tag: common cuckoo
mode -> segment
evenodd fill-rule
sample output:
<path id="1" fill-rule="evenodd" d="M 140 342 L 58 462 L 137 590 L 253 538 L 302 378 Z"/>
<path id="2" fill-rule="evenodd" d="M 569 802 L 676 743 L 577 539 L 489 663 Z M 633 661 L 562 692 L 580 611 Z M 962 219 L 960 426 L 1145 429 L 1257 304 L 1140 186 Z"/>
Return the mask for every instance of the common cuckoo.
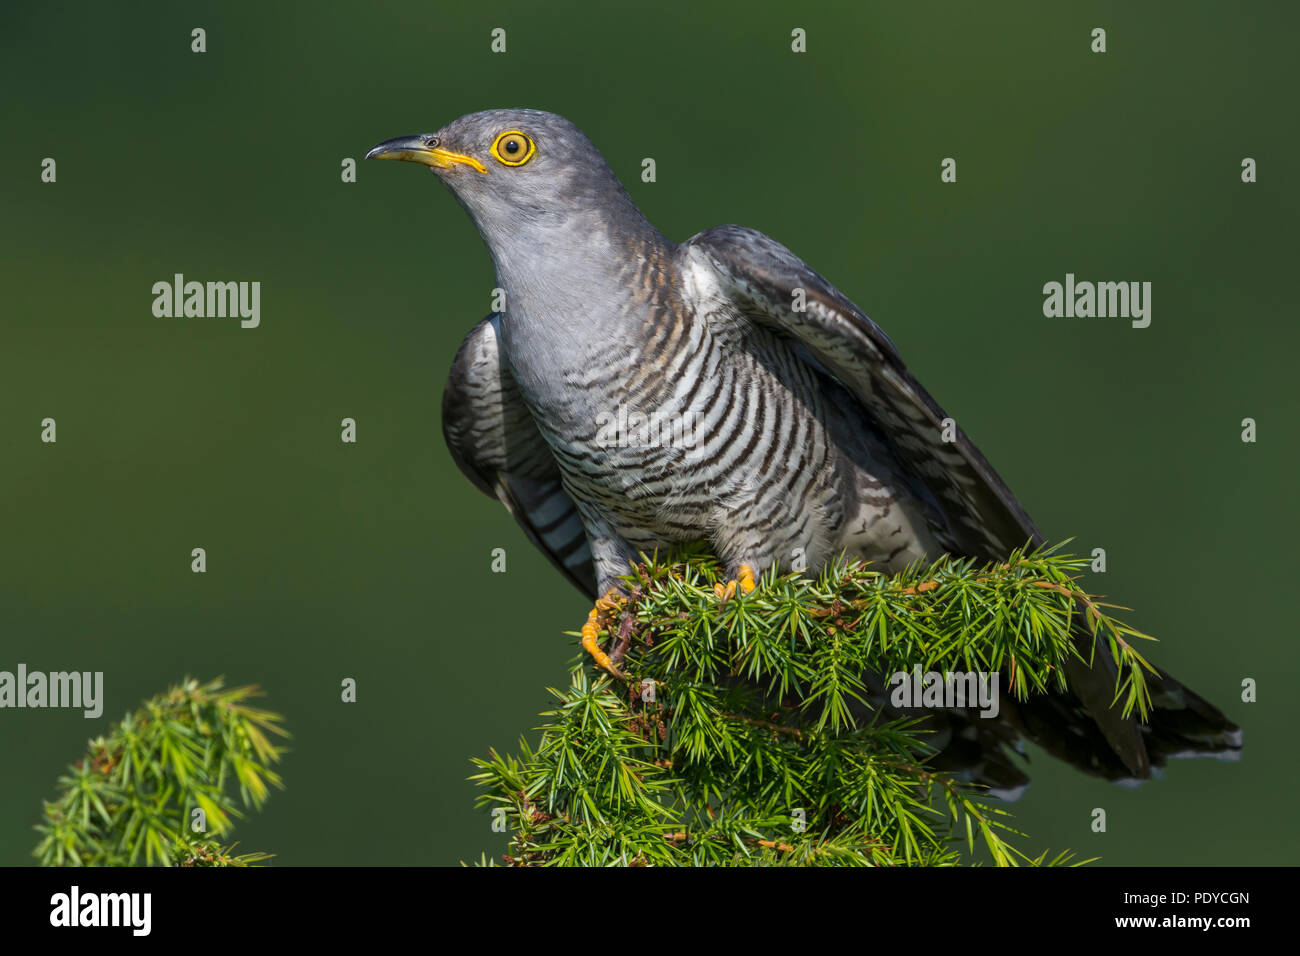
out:
<path id="1" fill-rule="evenodd" d="M 508 108 L 465 115 L 434 133 L 387 140 L 366 156 L 426 164 L 468 212 L 490 252 L 505 306 L 473 327 L 456 356 L 443 397 L 443 429 L 452 457 L 471 482 L 504 504 L 534 544 L 587 596 L 613 595 L 634 559 L 685 542 L 707 542 L 742 591 L 753 589 L 755 575 L 798 554 L 811 573 L 844 554 L 888 571 L 943 554 L 1003 561 L 1017 547 L 1043 540 L 1035 524 L 971 440 L 949 423 L 943 410 L 909 371 L 891 340 L 860 308 L 783 245 L 752 229 L 728 224 L 674 244 L 647 221 L 597 149 L 575 125 L 556 114 Z M 1141 780 L 1172 756 L 1237 756 L 1241 733 L 1216 708 L 1162 672 L 1150 679 L 1155 707 L 1147 724 L 1125 717 L 1114 703 L 1115 669 L 1106 653 L 1067 666 L 1068 691 L 1004 704 L 998 721 L 952 711 L 929 715 L 939 748 L 934 765 L 964 773 L 1013 798 L 1028 780 L 1006 751 L 1025 737 L 1087 772 L 1113 780 Z M 594 608 L 582 641 L 604 667 L 614 665 L 597 645 Z M 1078 641 L 1091 641 L 1080 623 Z"/>

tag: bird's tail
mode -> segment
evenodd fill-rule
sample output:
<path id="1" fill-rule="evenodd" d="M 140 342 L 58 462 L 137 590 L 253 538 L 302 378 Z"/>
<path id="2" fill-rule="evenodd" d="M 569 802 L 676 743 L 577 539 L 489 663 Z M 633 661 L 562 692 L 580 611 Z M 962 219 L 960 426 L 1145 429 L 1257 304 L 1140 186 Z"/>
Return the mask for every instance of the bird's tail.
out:
<path id="1" fill-rule="evenodd" d="M 1154 710 L 1151 721 L 1141 726 L 1152 768 L 1162 768 L 1169 759 L 1204 757 L 1233 761 L 1240 760 L 1243 735 L 1241 729 L 1229 720 L 1213 705 L 1163 671 L 1157 669 L 1157 675 L 1149 678 Z"/>
<path id="2" fill-rule="evenodd" d="M 1170 759 L 1197 757 L 1239 760 L 1243 733 L 1220 710 L 1161 669 L 1145 674 L 1152 704 L 1144 722 L 1135 714 L 1124 717 L 1121 704 L 1113 701 L 1116 684 L 1116 666 L 1104 649 L 1099 646 L 1091 662 L 1074 660 L 1065 667 L 1070 692 L 1037 696 L 1015 704 L 1013 720 L 1022 734 L 1053 755 L 1090 774 L 1121 783 L 1138 783 L 1158 774 Z"/>
<path id="3" fill-rule="evenodd" d="M 1051 755 L 1091 775 L 1131 787 L 1157 775 L 1170 759 L 1197 757 L 1239 760 L 1243 733 L 1213 705 L 1162 670 L 1145 674 L 1151 702 L 1146 721 L 1124 716 L 1121 703 L 1114 703 L 1117 668 L 1101 646 L 1090 660 L 1072 660 L 1065 666 L 1068 691 L 1030 696 L 1027 700 L 1003 699 L 998 720 L 985 720 L 971 710 L 921 711 L 883 707 L 888 716 L 924 717 L 936 752 L 928 759 L 931 767 L 987 787 L 992 795 L 1008 800 L 1018 799 L 1030 781 L 1015 753 L 1025 755 L 1021 740 L 1035 742 Z M 1080 619 L 1079 643 L 1089 640 Z"/>
<path id="4" fill-rule="evenodd" d="M 1067 690 L 1016 700 L 1009 694 L 1000 696 L 998 714 L 989 720 L 977 708 L 894 705 L 890 677 L 872 672 L 865 673 L 866 700 L 849 704 L 857 719 L 867 725 L 877 718 L 914 720 L 930 752 L 926 759 L 928 767 L 958 779 L 987 787 L 990 795 L 1009 801 L 1018 799 L 1030 782 L 1024 766 L 1025 739 L 1035 743 L 1055 757 L 1088 774 L 1125 785 L 1135 785 L 1158 774 L 1169 759 L 1195 757 L 1239 760 L 1243 733 L 1214 706 L 1160 669 L 1145 675 L 1152 702 L 1145 721 L 1122 713 L 1122 703 L 1114 703 L 1117 669 L 1104 648 L 1098 647 L 1091 660 L 1072 659 L 1065 664 Z M 770 694 L 750 685 L 769 709 L 777 704 Z M 1081 617 L 1077 634 L 1081 644 L 1089 639 Z"/>

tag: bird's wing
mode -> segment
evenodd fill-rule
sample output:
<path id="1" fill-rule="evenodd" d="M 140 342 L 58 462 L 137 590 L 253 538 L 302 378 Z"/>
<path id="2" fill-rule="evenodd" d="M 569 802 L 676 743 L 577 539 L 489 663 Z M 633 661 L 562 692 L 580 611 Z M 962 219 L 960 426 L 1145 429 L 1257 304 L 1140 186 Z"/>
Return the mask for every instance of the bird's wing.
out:
<path id="1" fill-rule="evenodd" d="M 503 362 L 498 348 L 499 320 L 494 313 L 473 328 L 457 351 L 443 395 L 443 436 L 457 466 L 482 492 L 501 501 L 533 542 L 569 580 L 590 597 L 595 597 L 596 576 L 584 526 L 576 507 L 562 485 L 560 470 Z"/>
<path id="2" fill-rule="evenodd" d="M 846 386 L 884 430 L 902 462 L 936 496 L 949 526 L 947 530 L 960 553 L 991 560 L 1004 559 L 1012 548 L 1043 540 L 1036 526 L 997 473 L 960 428 L 955 429 L 953 442 L 944 441 L 943 419 L 949 417 L 908 370 L 891 341 L 873 321 L 836 288 L 778 242 L 757 231 L 737 226 L 721 226 L 698 234 L 683 245 L 685 268 L 695 271 L 698 296 L 721 295 L 753 321 L 782 334 L 806 349 L 813 359 Z M 803 311 L 794 311 L 797 290 L 802 290 Z"/>
<path id="3" fill-rule="evenodd" d="M 883 429 L 900 459 L 934 494 L 949 525 L 946 537 L 957 545 L 957 553 L 985 560 L 1004 560 L 1013 548 L 1044 541 L 1035 524 L 981 453 L 959 427 L 950 443 L 943 440 L 944 411 L 908 370 L 891 341 L 875 323 L 838 290 L 782 245 L 755 230 L 725 225 L 702 233 L 684 243 L 685 268 L 693 270 L 697 296 L 720 295 L 752 321 L 788 337 L 848 388 Z M 1104 650 L 1098 650 L 1090 662 L 1069 660 L 1065 668 L 1073 692 L 1060 700 L 1071 708 L 1081 703 L 1130 770 L 1145 777 L 1150 768 L 1135 719 L 1123 717 L 1119 704 L 1112 704 L 1116 667 Z M 1085 656 L 1091 642 L 1081 616 L 1076 631 Z M 802 289 L 805 311 L 793 310 L 796 289 Z M 1050 748 L 1050 735 L 1041 728 L 1036 738 Z"/>

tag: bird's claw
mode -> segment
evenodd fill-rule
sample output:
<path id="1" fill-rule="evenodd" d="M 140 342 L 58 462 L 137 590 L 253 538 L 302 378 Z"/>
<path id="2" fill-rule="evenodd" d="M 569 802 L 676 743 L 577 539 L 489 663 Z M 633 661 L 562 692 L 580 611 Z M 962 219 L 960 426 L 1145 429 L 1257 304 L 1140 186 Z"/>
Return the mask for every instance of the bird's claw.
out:
<path id="1" fill-rule="evenodd" d="M 738 590 L 744 594 L 751 593 L 756 587 L 754 570 L 748 565 L 741 565 L 738 571 L 737 578 L 729 581 L 725 584 L 719 583 L 714 585 L 714 592 L 720 600 L 725 602 L 734 598 Z"/>
<path id="2" fill-rule="evenodd" d="M 591 655 L 595 664 L 616 678 L 627 679 L 625 675 L 614 660 L 601 649 L 597 641 L 599 630 L 599 620 L 602 614 L 617 611 L 622 607 L 625 599 L 616 590 L 612 589 L 595 602 L 586 622 L 581 629 L 581 646 Z"/>

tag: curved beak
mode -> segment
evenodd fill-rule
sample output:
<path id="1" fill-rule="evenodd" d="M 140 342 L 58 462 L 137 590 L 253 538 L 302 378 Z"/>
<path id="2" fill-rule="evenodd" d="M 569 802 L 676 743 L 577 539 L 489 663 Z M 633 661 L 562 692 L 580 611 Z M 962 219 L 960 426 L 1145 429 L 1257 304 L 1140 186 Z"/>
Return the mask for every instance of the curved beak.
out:
<path id="1" fill-rule="evenodd" d="M 430 142 L 437 142 L 436 138 L 423 134 L 418 135 L 398 137 L 383 142 L 370 150 L 364 158 L 369 159 L 410 161 L 441 169 L 446 169 L 458 165 L 465 165 L 475 169 L 480 173 L 486 174 L 487 170 L 481 162 L 470 156 L 454 152 L 435 146 L 429 146 Z"/>

